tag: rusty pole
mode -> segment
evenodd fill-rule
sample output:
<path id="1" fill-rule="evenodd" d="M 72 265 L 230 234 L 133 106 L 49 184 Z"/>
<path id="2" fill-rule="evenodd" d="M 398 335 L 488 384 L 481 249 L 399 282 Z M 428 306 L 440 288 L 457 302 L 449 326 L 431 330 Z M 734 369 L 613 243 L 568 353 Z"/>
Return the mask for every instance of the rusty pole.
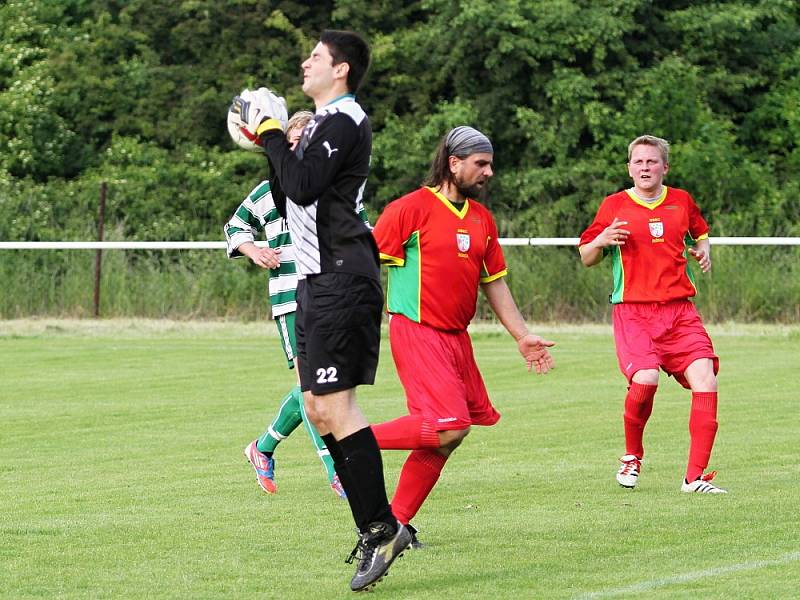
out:
<path id="1" fill-rule="evenodd" d="M 96 249 L 95 262 L 94 300 L 94 317 L 99 319 L 100 299 L 100 287 L 101 277 L 102 255 L 102 248 Z M 97 235 L 98 241 L 102 242 L 104 234 L 104 224 L 107 184 L 105 181 L 101 183 L 100 190 Z"/>

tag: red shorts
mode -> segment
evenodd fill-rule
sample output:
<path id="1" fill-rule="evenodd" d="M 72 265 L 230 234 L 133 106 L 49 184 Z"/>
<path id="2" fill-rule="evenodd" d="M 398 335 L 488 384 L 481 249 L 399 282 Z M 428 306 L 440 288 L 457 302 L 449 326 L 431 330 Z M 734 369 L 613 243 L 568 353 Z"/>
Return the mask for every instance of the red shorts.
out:
<path id="1" fill-rule="evenodd" d="M 715 375 L 719 369 L 719 360 L 694 304 L 688 300 L 677 300 L 665 303 L 622 303 L 614 305 L 612 310 L 614 334 L 619 367 L 630 383 L 634 374 L 643 369 L 662 369 L 687 389 L 691 388 L 683 373 L 697 359 L 706 358 L 713 359 Z"/>
<path id="2" fill-rule="evenodd" d="M 397 372 L 406 394 L 409 414 L 420 414 L 434 423 L 438 431 L 464 429 L 472 425 L 494 425 L 501 416 L 493 407 L 474 358 L 470 337 L 467 332 L 447 332 L 414 322 L 401 315 L 391 315 L 389 334 L 392 353 Z"/>

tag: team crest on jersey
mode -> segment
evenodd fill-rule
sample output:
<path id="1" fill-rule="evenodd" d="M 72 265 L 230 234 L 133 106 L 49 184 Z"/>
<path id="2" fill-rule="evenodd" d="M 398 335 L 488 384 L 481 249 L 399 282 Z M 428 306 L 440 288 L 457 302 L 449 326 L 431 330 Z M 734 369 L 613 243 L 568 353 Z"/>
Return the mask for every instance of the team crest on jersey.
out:
<path id="1" fill-rule="evenodd" d="M 457 246 L 460 252 L 467 252 L 470 247 L 470 237 L 468 233 L 456 233 L 457 242 Z"/>
<path id="2" fill-rule="evenodd" d="M 663 237 L 664 229 L 663 222 L 659 221 L 654 222 L 649 222 L 649 229 L 652 237 L 657 238 Z"/>

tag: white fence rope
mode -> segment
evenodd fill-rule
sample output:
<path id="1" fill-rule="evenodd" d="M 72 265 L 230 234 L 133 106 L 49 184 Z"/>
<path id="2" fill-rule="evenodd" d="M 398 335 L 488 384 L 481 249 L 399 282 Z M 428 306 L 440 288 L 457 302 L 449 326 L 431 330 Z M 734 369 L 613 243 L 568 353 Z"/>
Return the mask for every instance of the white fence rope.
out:
<path id="1" fill-rule="evenodd" d="M 56 250 L 85 249 L 163 250 L 225 249 L 227 244 L 223 241 L 58 241 L 22 242 L 0 241 L 0 249 L 19 250 L 45 249 Z M 711 245 L 779 245 L 796 246 L 800 245 L 800 237 L 710 237 Z M 504 246 L 574 246 L 578 244 L 579 238 L 500 238 L 500 244 Z M 257 241 L 256 246 L 267 246 L 265 241 Z"/>

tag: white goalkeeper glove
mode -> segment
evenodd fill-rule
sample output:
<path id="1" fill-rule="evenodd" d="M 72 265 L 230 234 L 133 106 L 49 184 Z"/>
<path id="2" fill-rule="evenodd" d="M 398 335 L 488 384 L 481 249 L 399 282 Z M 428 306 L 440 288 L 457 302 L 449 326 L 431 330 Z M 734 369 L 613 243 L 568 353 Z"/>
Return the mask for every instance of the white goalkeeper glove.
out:
<path id="1" fill-rule="evenodd" d="M 237 116 L 240 127 L 249 139 L 253 139 L 270 130 L 276 130 L 285 131 L 288 119 L 287 107 L 284 98 L 276 95 L 264 86 L 254 91 L 246 89 L 233 99 L 230 112 Z"/>

